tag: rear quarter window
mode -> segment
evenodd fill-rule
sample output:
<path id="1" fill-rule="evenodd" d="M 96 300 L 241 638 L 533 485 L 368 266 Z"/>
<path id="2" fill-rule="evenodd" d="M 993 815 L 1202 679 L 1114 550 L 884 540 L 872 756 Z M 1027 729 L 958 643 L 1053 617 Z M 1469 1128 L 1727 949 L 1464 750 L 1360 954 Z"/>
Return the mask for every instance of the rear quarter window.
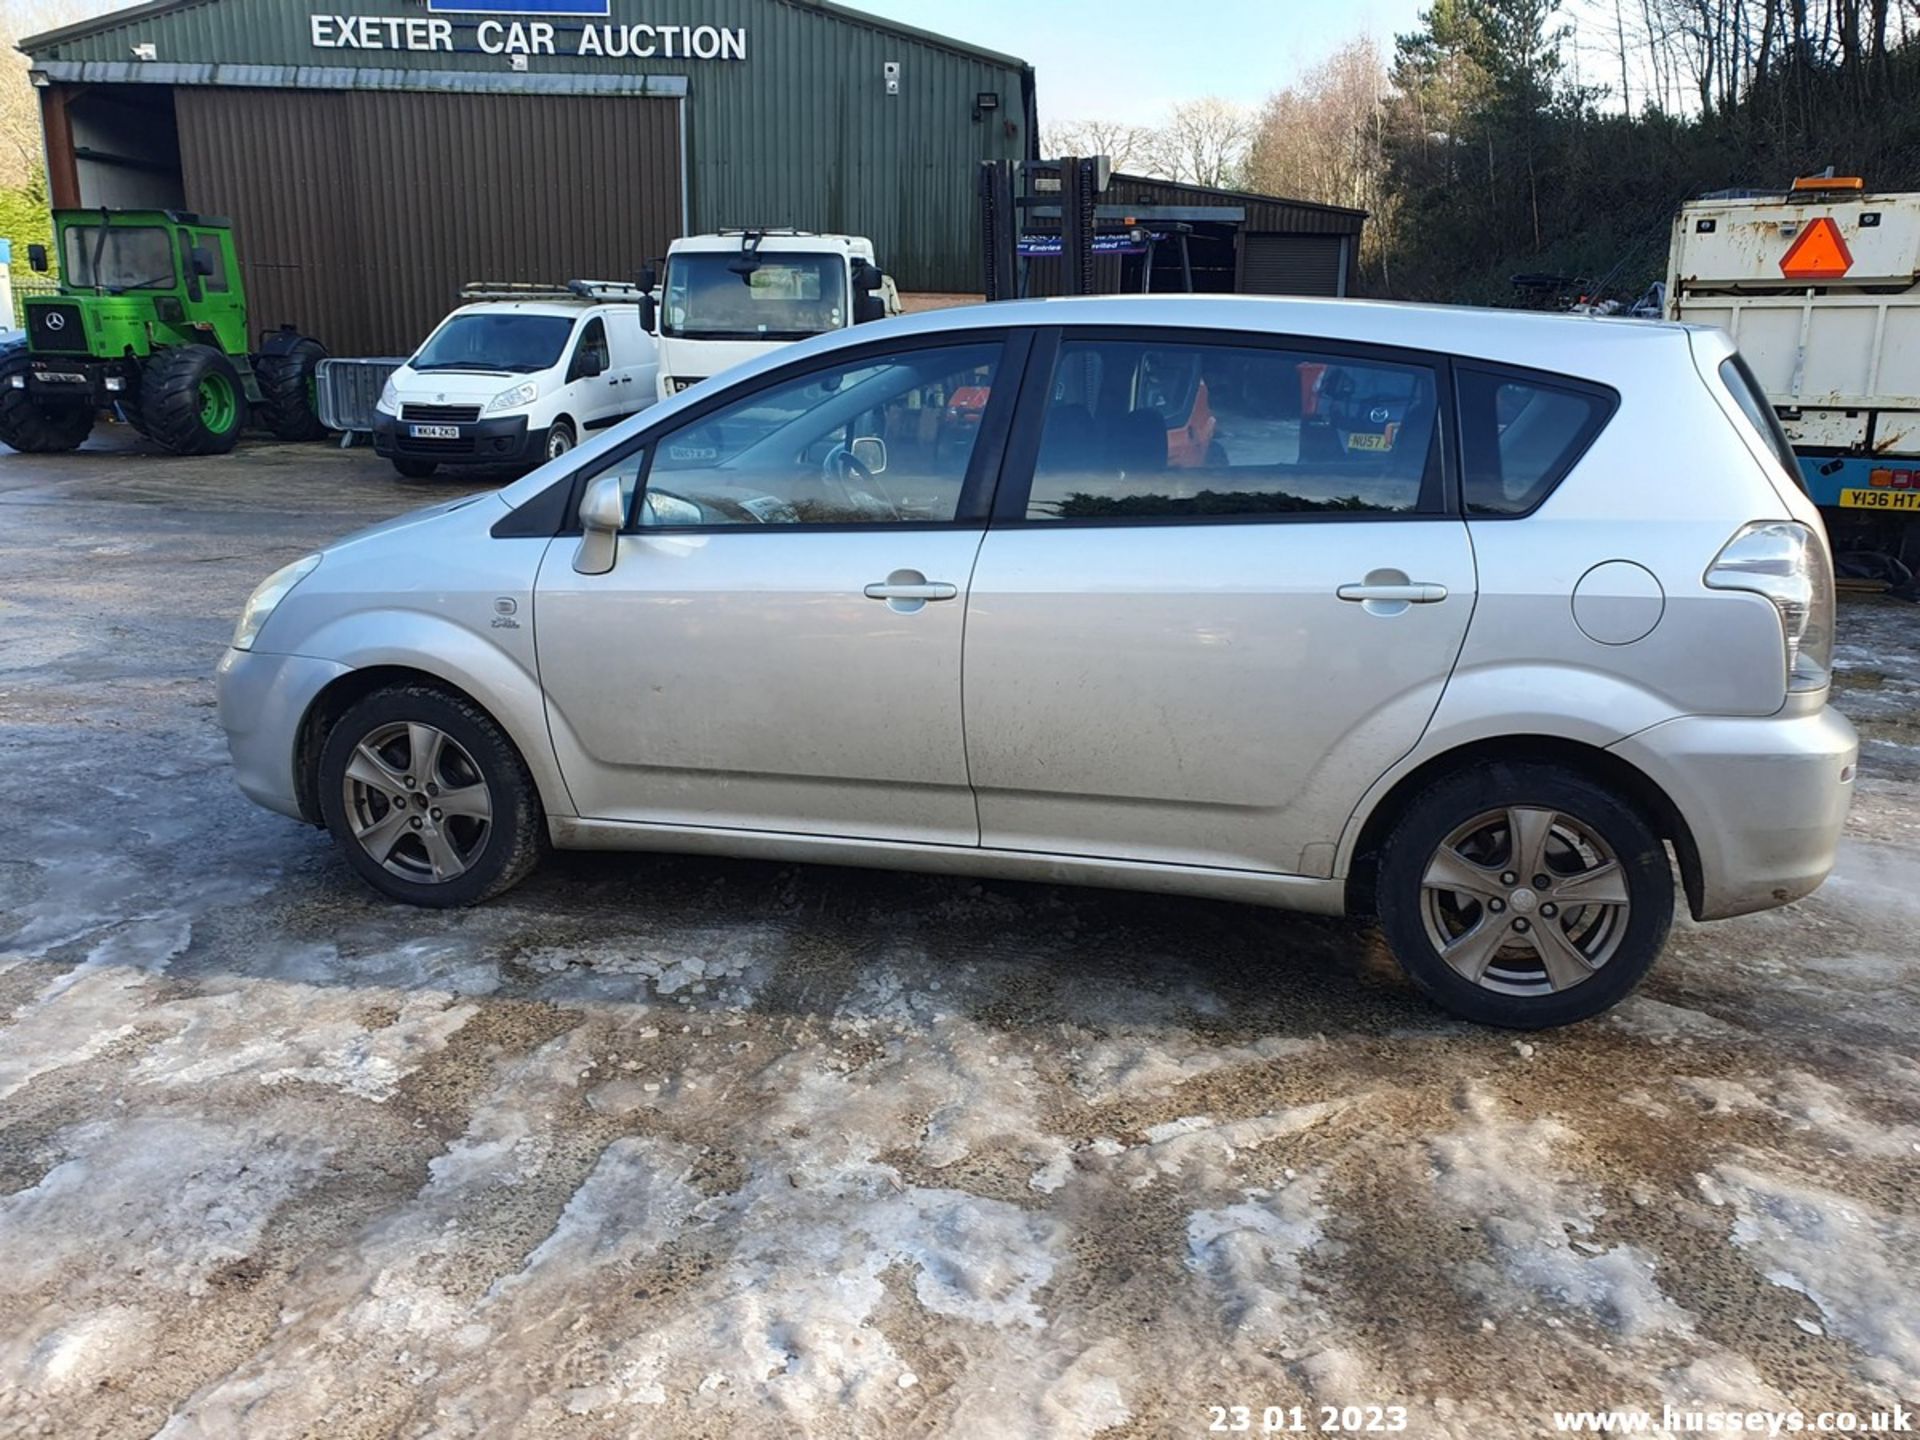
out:
<path id="1" fill-rule="evenodd" d="M 1742 357 L 1735 353 L 1722 362 L 1718 370 L 1723 382 L 1736 403 L 1796 481 L 1800 481 L 1801 473 L 1797 457 L 1773 407 L 1766 399 L 1762 388 Z"/>
<path id="2" fill-rule="evenodd" d="M 1524 372 L 1498 371 L 1463 365 L 1456 367 L 1455 384 L 1461 423 L 1463 499 L 1468 515 L 1515 516 L 1530 513 L 1552 492 L 1598 435 L 1617 406 L 1617 395 L 1603 387 Z"/>

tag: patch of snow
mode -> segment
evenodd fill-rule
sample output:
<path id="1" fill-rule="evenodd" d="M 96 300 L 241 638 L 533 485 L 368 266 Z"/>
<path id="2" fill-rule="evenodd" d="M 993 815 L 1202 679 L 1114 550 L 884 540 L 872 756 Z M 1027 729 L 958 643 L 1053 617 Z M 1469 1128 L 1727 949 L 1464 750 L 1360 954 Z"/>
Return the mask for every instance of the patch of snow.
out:
<path id="1" fill-rule="evenodd" d="M 1920 1387 L 1920 1267 L 1920 1224 L 1910 1214 L 1892 1215 L 1813 1184 L 1761 1172 L 1746 1164 L 1726 1163 L 1699 1178 L 1700 1190 L 1710 1203 L 1734 1210 L 1733 1239 L 1771 1283 L 1802 1293 L 1820 1309 L 1828 1332 L 1848 1340 L 1860 1354 L 1862 1373 L 1899 1393 L 1914 1394 Z"/>
<path id="2" fill-rule="evenodd" d="M 1488 1305 L 1507 1309 L 1513 1302 L 1509 1281 L 1554 1303 L 1596 1315 L 1628 1338 L 1691 1330 L 1690 1318 L 1662 1293 L 1654 1278 L 1654 1261 L 1636 1246 L 1619 1245 L 1588 1255 L 1572 1247 L 1572 1237 L 1590 1235 L 1604 1209 L 1589 1189 L 1565 1177 L 1561 1152 L 1575 1137 L 1551 1117 L 1520 1123 L 1507 1114 L 1498 1098 L 1476 1082 L 1464 1092 L 1465 1125 L 1428 1141 L 1435 1199 L 1449 1211 L 1478 1227 L 1490 1253 L 1490 1262 L 1467 1263 L 1459 1278 Z"/>

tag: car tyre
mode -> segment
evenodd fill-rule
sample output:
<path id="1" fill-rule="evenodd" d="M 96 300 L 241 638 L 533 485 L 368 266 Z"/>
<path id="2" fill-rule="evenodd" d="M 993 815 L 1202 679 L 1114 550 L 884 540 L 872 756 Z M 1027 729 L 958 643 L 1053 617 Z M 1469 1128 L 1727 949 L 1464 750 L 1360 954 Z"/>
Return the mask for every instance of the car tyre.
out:
<path id="1" fill-rule="evenodd" d="M 14 389 L 12 377 L 28 373 L 30 356 L 22 349 L 0 362 L 0 440 L 19 453 L 56 453 L 74 450 L 90 435 L 96 415 L 90 406 L 44 408 L 27 389 Z"/>
<path id="2" fill-rule="evenodd" d="M 246 421 L 246 399 L 238 372 L 226 354 L 206 345 L 180 345 L 158 350 L 148 362 L 141 380 L 141 428 L 151 440 L 177 455 L 211 455 L 232 451 Z"/>
<path id="3" fill-rule="evenodd" d="M 352 868 L 376 890 L 395 900 L 426 907 L 449 908 L 478 904 L 511 888 L 535 868 L 548 847 L 545 819 L 538 792 L 519 752 L 497 723 L 472 701 L 427 683 L 405 683 L 377 690 L 352 705 L 326 735 L 317 769 L 317 788 L 323 820 Z"/>
<path id="4" fill-rule="evenodd" d="M 1381 851 L 1375 887 L 1376 913 L 1391 948 L 1413 984 L 1448 1012 L 1478 1023 L 1517 1029 L 1549 1028 L 1590 1018 L 1624 999 L 1647 974 L 1665 944 L 1674 909 L 1673 873 L 1665 848 L 1643 814 L 1613 790 L 1575 771 L 1547 763 L 1514 761 L 1479 765 L 1444 776 L 1417 796 L 1395 823 Z"/>
<path id="5" fill-rule="evenodd" d="M 564 418 L 556 420 L 547 432 L 544 448 L 544 461 L 550 461 L 556 459 L 573 449 L 576 443 L 575 433 L 570 422 Z"/>
<path id="6" fill-rule="evenodd" d="M 325 439 L 328 433 L 318 414 L 317 365 L 328 353 L 318 341 L 303 336 L 281 353 L 261 355 L 254 367 L 262 394 L 259 419 L 276 438 L 286 441 L 311 441 Z"/>
<path id="7" fill-rule="evenodd" d="M 416 459 L 396 458 L 392 461 L 394 469 L 401 477 L 411 480 L 425 480 L 430 478 L 436 473 L 438 466 L 437 462 Z"/>

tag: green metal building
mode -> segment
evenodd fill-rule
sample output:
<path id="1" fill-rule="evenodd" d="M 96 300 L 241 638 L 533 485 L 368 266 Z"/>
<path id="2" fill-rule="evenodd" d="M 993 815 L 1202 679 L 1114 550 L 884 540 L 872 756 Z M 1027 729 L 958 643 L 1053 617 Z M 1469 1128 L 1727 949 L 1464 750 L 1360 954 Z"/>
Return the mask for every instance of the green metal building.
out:
<path id="1" fill-rule="evenodd" d="M 976 292 L 980 275 L 974 178 L 979 160 L 1032 155 L 1036 137 L 1033 71 L 1025 62 L 819 0 L 156 0 L 22 41 L 42 96 L 50 186 L 56 206 L 166 205 L 233 219 L 259 327 L 293 322 L 343 354 L 403 353 L 420 339 L 467 281 L 629 277 L 677 235 L 729 228 L 788 227 L 868 236 L 903 291 Z"/>

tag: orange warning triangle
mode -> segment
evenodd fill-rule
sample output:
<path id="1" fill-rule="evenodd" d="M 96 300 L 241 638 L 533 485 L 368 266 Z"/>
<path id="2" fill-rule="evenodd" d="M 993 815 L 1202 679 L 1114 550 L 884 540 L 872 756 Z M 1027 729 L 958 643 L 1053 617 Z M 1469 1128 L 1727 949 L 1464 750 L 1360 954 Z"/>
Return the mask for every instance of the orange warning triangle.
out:
<path id="1" fill-rule="evenodd" d="M 1837 224 L 1829 217 L 1819 217 L 1808 223 L 1794 240 L 1779 262 L 1782 275 L 1795 280 L 1828 280 L 1842 278 L 1852 266 L 1853 259 Z"/>

